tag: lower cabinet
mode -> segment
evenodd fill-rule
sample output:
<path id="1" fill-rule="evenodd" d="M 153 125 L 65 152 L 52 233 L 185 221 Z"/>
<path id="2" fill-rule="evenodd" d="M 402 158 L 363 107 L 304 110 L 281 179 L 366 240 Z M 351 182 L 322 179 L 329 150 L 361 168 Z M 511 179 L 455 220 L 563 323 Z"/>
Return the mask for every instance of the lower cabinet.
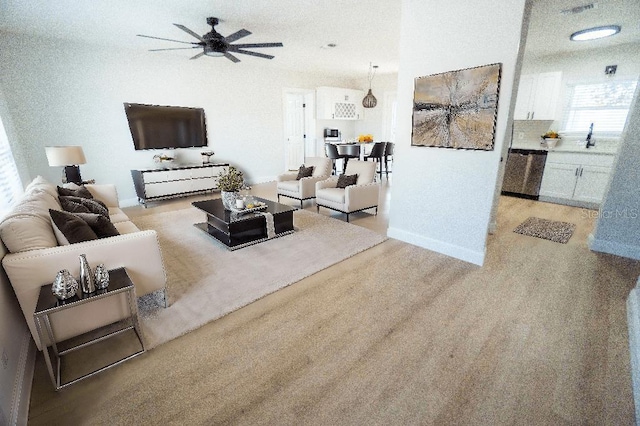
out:
<path id="1" fill-rule="evenodd" d="M 613 155 L 570 153 L 549 153 L 545 167 L 540 189 L 540 200 L 557 202 L 572 205 L 582 205 L 593 207 L 601 203 L 606 191 L 613 162 Z"/>
<path id="2" fill-rule="evenodd" d="M 133 180 L 139 202 L 143 204 L 150 200 L 164 199 L 189 195 L 200 192 L 212 191 L 217 189 L 217 178 L 220 173 L 228 168 L 229 164 L 207 164 L 200 166 L 187 166 L 163 169 L 131 170 Z"/>

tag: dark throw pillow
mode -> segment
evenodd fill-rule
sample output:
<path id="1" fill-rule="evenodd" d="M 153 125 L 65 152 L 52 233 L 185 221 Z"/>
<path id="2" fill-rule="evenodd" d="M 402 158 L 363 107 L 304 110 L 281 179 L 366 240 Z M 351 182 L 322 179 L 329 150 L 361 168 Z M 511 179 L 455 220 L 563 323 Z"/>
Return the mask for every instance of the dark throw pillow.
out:
<path id="1" fill-rule="evenodd" d="M 93 213 L 100 214 L 108 218 L 109 218 L 109 212 L 107 207 L 102 201 L 95 199 L 90 199 L 73 196 L 58 196 L 62 207 L 66 211 L 77 213 Z"/>
<path id="2" fill-rule="evenodd" d="M 76 213 L 75 216 L 77 216 L 84 220 L 91 228 L 96 234 L 98 238 L 103 238 L 120 235 L 118 231 L 111 221 L 106 217 L 101 214 L 93 213 Z"/>
<path id="3" fill-rule="evenodd" d="M 81 218 L 72 213 L 50 209 L 49 212 L 53 223 L 70 244 L 98 239 L 97 235 L 87 223 Z"/>
<path id="4" fill-rule="evenodd" d="M 299 180 L 305 177 L 309 177 L 313 175 L 314 166 L 305 167 L 304 164 L 300 166 L 296 180 Z"/>
<path id="5" fill-rule="evenodd" d="M 59 196 L 69 196 L 80 197 L 90 199 L 94 198 L 93 196 L 87 188 L 83 186 L 80 186 L 76 189 L 60 187 L 58 185 L 57 190 Z"/>
<path id="6" fill-rule="evenodd" d="M 357 174 L 351 175 L 347 175 L 343 174 L 338 177 L 337 188 L 346 188 L 347 186 L 354 185 L 356 184 L 358 175 Z"/>
<path id="7" fill-rule="evenodd" d="M 89 209 L 80 203 L 71 200 L 67 197 L 60 196 L 59 198 L 60 204 L 63 210 L 67 212 L 76 213 L 90 213 Z"/>

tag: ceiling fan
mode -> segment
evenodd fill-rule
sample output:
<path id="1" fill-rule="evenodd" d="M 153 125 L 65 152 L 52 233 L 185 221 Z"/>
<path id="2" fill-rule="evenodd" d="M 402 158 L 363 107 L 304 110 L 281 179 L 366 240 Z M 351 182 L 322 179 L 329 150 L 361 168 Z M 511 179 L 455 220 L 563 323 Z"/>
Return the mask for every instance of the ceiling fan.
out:
<path id="1" fill-rule="evenodd" d="M 248 48 L 277 47 L 282 47 L 283 43 L 262 43 L 230 44 L 236 41 L 251 34 L 248 30 L 242 29 L 226 37 L 223 36 L 216 31 L 215 27 L 219 22 L 218 18 L 213 17 L 209 17 L 206 22 L 212 27 L 211 31 L 201 36 L 183 25 L 174 23 L 174 25 L 199 40 L 198 42 L 187 42 L 183 41 L 138 34 L 137 36 L 181 43 L 190 44 L 192 47 L 156 49 L 149 49 L 153 51 L 178 50 L 203 48 L 203 51 L 189 59 L 197 59 L 204 55 L 208 56 L 217 57 L 223 56 L 236 63 L 241 61 L 231 53 L 244 54 L 267 59 L 271 59 L 275 56 L 244 50 Z"/>

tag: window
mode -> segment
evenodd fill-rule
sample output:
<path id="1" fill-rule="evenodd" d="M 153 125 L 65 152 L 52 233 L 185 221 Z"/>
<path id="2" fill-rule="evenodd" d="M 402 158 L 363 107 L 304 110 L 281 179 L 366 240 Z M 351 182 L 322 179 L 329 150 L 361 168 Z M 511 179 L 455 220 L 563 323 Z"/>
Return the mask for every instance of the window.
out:
<path id="1" fill-rule="evenodd" d="M 619 136 L 623 130 L 636 87 L 637 81 L 633 80 L 626 80 L 622 81 L 612 81 L 584 84 L 568 84 L 568 103 L 565 107 L 563 133 L 587 133 L 591 123 L 594 123 L 594 134 L 609 136 Z"/>
<path id="2" fill-rule="evenodd" d="M 0 220 L 23 192 L 22 186 L 15 162 L 9 144 L 4 127 L 0 118 Z"/>

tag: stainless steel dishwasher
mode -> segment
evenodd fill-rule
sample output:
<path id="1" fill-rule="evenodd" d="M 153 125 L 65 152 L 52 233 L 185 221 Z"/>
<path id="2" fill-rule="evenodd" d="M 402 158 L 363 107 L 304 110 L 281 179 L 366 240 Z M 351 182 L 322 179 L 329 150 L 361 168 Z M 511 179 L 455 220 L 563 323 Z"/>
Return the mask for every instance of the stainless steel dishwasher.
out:
<path id="1" fill-rule="evenodd" d="M 502 191 L 503 195 L 510 195 L 537 200 L 539 195 L 539 191 L 547 155 L 547 151 L 539 150 L 515 149 L 510 149 L 507 160 L 503 182 Z"/>

